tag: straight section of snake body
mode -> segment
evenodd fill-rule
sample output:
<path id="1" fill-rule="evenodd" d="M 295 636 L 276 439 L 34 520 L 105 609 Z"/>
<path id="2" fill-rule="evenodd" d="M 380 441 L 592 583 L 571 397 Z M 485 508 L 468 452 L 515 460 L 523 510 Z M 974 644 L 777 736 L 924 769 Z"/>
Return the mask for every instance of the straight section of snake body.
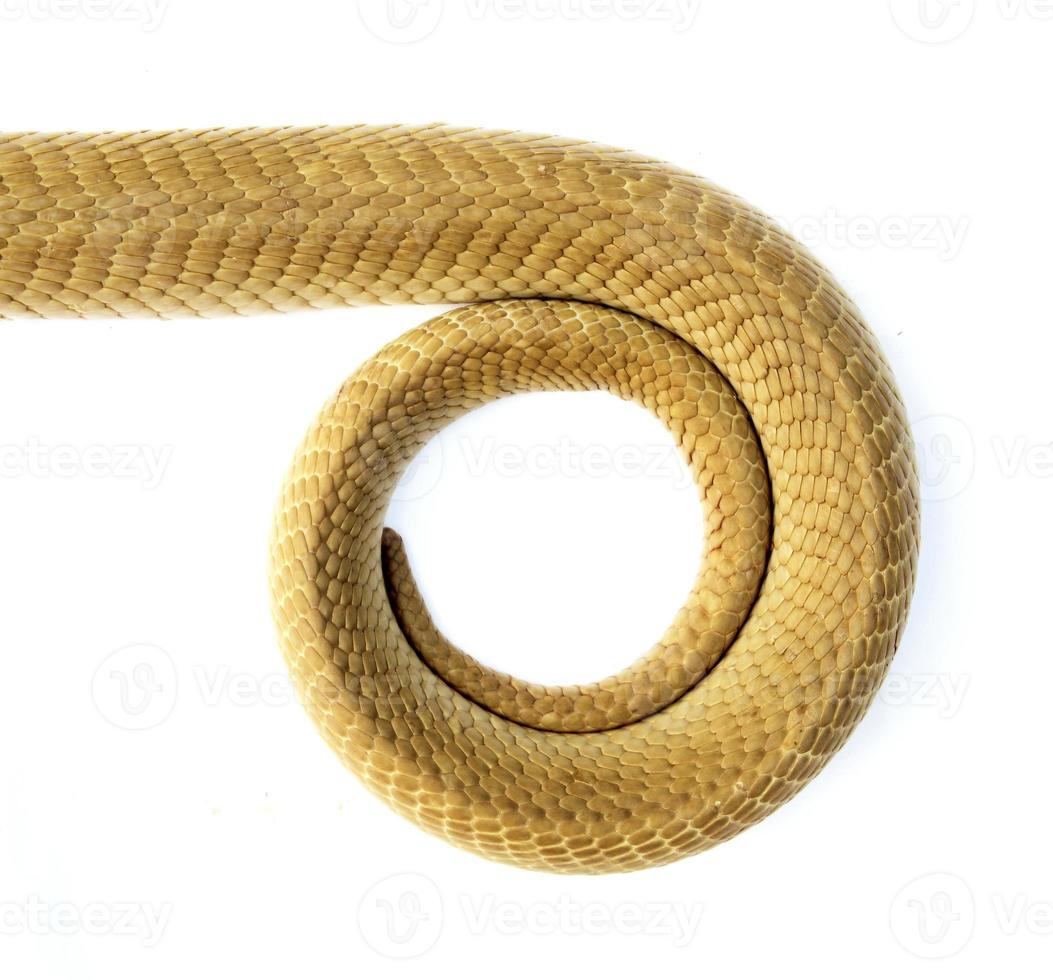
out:
<path id="1" fill-rule="evenodd" d="M 731 838 L 795 795 L 839 749 L 871 703 L 903 634 L 920 545 L 917 476 L 905 413 L 890 371 L 857 309 L 817 261 L 761 213 L 703 179 L 642 156 L 568 140 L 435 126 L 0 135 L 0 318 L 249 314 L 372 303 L 459 304 L 395 341 L 358 369 L 328 402 L 296 454 L 280 496 L 270 547 L 270 590 L 281 647 L 305 708 L 339 759 L 395 810 L 460 847 L 520 866 L 563 872 L 627 871 L 669 862 Z M 534 390 L 605 390 L 650 409 L 666 423 L 696 479 L 708 526 L 698 578 L 681 611 L 651 650 L 613 677 L 580 687 L 546 687 L 493 671 L 439 634 L 415 585 L 399 536 L 383 527 L 389 497 L 413 455 L 447 422 L 492 399 Z"/>

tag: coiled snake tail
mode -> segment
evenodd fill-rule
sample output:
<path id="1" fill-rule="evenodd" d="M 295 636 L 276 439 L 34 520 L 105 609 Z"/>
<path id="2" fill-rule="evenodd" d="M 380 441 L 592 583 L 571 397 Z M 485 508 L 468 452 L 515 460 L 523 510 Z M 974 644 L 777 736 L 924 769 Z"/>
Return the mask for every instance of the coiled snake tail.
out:
<path id="1" fill-rule="evenodd" d="M 299 449 L 283 488 L 271 543 L 271 593 L 282 649 L 307 710 L 342 761 L 395 809 L 460 846 L 523 866 L 570 872 L 626 870 L 667 862 L 728 839 L 794 795 L 839 748 L 873 699 L 903 630 L 915 577 L 919 535 L 917 478 L 905 415 L 891 373 L 854 305 L 808 253 L 758 211 L 698 177 L 635 155 L 567 140 L 444 128 L 358 127 L 119 134 L 18 134 L 0 137 L 0 316 L 210 316 L 374 303 L 466 304 L 395 340 L 354 373 L 325 407 Z M 396 537 L 382 528 L 388 497 L 412 454 L 450 419 L 495 397 L 535 389 L 603 389 L 646 406 L 666 422 L 694 472 L 708 518 L 703 567 L 686 604 L 654 648 L 616 676 L 581 688 L 547 688 L 493 672 L 438 635 L 414 586 Z"/>

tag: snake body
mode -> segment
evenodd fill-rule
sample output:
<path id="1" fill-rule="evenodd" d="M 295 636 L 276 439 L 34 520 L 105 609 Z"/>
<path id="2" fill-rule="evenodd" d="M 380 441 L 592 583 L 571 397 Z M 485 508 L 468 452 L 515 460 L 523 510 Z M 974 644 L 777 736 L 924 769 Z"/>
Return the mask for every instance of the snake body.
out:
<path id="1" fill-rule="evenodd" d="M 352 375 L 325 407 L 297 453 L 281 494 L 270 547 L 272 601 L 282 649 L 306 709 L 341 760 L 394 809 L 457 845 L 521 866 L 571 872 L 629 870 L 667 862 L 731 838 L 793 796 L 839 748 L 869 705 L 887 669 L 905 624 L 916 572 L 919 520 L 916 470 L 904 411 L 889 369 L 858 311 L 822 267 L 778 227 L 734 196 L 688 173 L 636 155 L 567 140 L 434 126 L 94 134 L 16 134 L 0 137 L 0 317 L 209 316 L 375 303 L 465 304 L 394 341 Z M 415 452 L 449 420 L 495 397 L 541 390 L 606 390 L 646 406 L 666 422 L 695 475 L 708 520 L 703 568 L 684 607 L 656 646 L 620 674 L 588 686 L 551 688 L 499 674 L 449 643 L 434 626 L 413 581 L 399 537 L 382 525 L 389 495 Z"/>

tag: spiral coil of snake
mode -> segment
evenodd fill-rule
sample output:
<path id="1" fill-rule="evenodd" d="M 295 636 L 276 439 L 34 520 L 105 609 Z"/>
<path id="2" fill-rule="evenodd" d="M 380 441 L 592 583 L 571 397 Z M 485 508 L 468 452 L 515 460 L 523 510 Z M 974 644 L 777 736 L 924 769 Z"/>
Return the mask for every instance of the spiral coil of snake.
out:
<path id="1" fill-rule="evenodd" d="M 903 631 L 915 577 L 919 539 L 917 476 L 905 414 L 891 373 L 857 310 L 818 262 L 771 221 L 730 194 L 686 172 L 632 154 L 568 140 L 440 127 L 363 127 L 0 136 L 0 317 L 217 316 L 376 303 L 464 304 L 387 345 L 339 388 L 308 433 L 285 480 L 271 538 L 270 588 L 281 647 L 305 708 L 340 759 L 395 810 L 459 846 L 520 866 L 567 872 L 625 871 L 668 862 L 731 838 L 793 796 L 839 748 L 872 701 Z M 659 642 L 622 673 L 584 687 L 545 687 L 494 672 L 445 640 L 427 614 L 397 535 L 382 526 L 388 498 L 415 452 L 449 421 L 490 400 L 526 390 L 600 390 L 643 404 L 666 423 L 694 474 L 706 516 L 705 560 L 688 600 Z"/>

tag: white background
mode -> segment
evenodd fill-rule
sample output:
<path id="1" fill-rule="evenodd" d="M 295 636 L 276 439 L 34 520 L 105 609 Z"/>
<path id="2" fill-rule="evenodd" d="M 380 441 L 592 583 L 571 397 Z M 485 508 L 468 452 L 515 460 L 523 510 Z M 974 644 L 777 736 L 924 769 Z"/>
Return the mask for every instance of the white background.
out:
<path id="1" fill-rule="evenodd" d="M 783 220 L 835 273 L 864 310 L 897 374 L 916 429 L 925 486 L 924 549 L 912 618 L 886 688 L 848 745 L 794 802 L 732 843 L 669 867 L 615 878 L 561 878 L 498 866 L 448 847 L 390 813 L 333 760 L 288 692 L 269 617 L 265 578 L 266 535 L 282 474 L 310 420 L 334 387 L 378 346 L 426 318 L 421 309 L 343 311 L 238 322 L 4 323 L 0 332 L 0 594 L 4 597 L 0 665 L 0 973 L 13 978 L 437 976 L 483 970 L 506 976 L 754 976 L 1047 977 L 1053 954 L 1053 850 L 1050 846 L 1050 439 L 1050 94 L 1053 8 L 1039 0 L 659 3 L 655 0 L 401 1 L 0 0 L 0 126 L 12 130 L 430 121 L 552 132 L 638 149 L 708 176 Z M 699 509 L 676 464 L 631 473 L 611 463 L 619 447 L 669 448 L 664 432 L 641 411 L 602 395 L 523 397 L 471 416 L 420 466 L 393 513 L 440 624 L 482 659 L 540 681 L 593 680 L 627 663 L 658 635 L 688 589 L 700 552 Z M 565 444 L 592 449 L 598 473 L 557 456 Z"/>

